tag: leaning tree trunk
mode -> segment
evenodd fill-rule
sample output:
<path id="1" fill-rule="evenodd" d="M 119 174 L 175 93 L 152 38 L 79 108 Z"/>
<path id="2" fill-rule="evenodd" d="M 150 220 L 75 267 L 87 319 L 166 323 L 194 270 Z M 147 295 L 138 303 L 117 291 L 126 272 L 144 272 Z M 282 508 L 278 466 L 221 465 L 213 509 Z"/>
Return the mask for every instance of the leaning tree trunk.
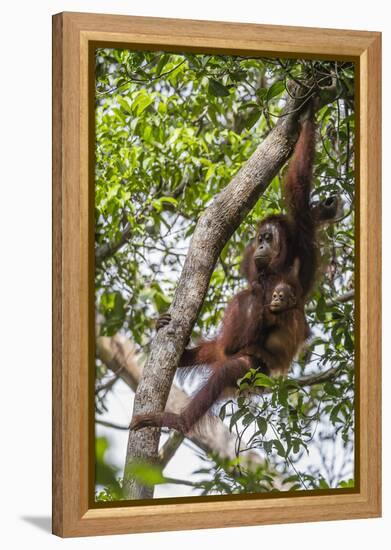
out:
<path id="1" fill-rule="evenodd" d="M 231 181 L 215 198 L 199 219 L 194 232 L 186 259 L 170 309 L 171 321 L 169 325 L 159 330 L 152 344 L 151 351 L 135 396 L 133 414 L 158 413 L 164 410 L 177 365 L 188 341 L 207 292 L 210 279 L 221 250 L 291 154 L 298 135 L 298 120 L 304 102 L 288 96 L 283 116 Z M 129 475 L 126 465 L 141 461 L 156 465 L 158 461 L 159 428 L 148 428 L 136 432 L 130 430 L 124 473 L 124 496 L 129 499 L 153 498 L 153 489 L 141 485 Z"/>

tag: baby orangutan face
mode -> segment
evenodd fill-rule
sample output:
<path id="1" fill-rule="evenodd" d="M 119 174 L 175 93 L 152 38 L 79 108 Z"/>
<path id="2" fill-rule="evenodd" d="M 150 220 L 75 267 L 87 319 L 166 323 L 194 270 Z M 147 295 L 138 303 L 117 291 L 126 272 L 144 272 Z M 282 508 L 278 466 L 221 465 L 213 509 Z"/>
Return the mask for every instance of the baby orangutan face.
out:
<path id="1" fill-rule="evenodd" d="M 288 284 L 283 282 L 278 284 L 273 291 L 270 306 L 270 311 L 274 313 L 278 313 L 290 309 L 296 305 L 297 301 L 295 293 L 293 288 Z"/>

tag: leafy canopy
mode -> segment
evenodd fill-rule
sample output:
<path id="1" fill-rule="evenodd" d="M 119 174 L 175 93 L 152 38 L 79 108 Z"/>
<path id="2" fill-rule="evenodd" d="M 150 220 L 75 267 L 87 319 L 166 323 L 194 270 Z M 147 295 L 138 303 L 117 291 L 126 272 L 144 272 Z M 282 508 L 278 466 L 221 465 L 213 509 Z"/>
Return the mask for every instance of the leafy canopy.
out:
<path id="1" fill-rule="evenodd" d="M 318 88 L 337 81 L 338 99 L 326 104 L 317 114 L 319 133 L 316 153 L 313 201 L 332 194 L 343 196 L 346 216 L 339 224 L 322 231 L 321 254 L 323 274 L 307 311 L 313 335 L 311 343 L 293 367 L 291 378 L 338 367 L 338 374 L 327 382 L 303 388 L 290 381 L 266 381 L 253 373 L 241 383 L 242 387 L 271 386 L 257 404 L 244 398 L 224 406 L 220 414 L 246 448 L 255 448 L 267 458 L 265 469 L 244 475 L 242 482 L 230 474 L 232 467 L 213 457 L 207 480 L 195 486 L 205 492 L 228 493 L 261 489 L 270 490 L 276 469 L 290 488 L 337 486 L 353 477 L 354 409 L 354 309 L 351 301 L 339 302 L 334 299 L 354 289 L 354 69 L 350 63 L 133 51 L 122 49 L 99 49 L 96 55 L 96 167 L 95 194 L 96 246 L 96 307 L 101 316 L 100 333 L 110 335 L 122 330 L 136 344 L 140 353 L 147 354 L 154 331 L 154 320 L 170 303 L 198 216 L 248 159 L 281 115 L 285 97 L 291 93 L 292 82 L 304 82 L 309 74 L 315 76 Z M 254 235 L 256 222 L 265 215 L 283 210 L 282 174 L 275 178 L 250 214 L 223 249 L 211 280 L 208 294 L 194 331 L 194 337 L 215 333 L 227 302 L 245 284 L 238 270 L 243 249 Z M 107 367 L 97 359 L 97 384 L 103 383 Z M 344 455 L 340 466 L 333 465 L 332 454 L 337 449 Z M 97 395 L 97 412 L 105 411 L 105 398 Z M 243 452 L 238 448 L 239 463 Z"/>

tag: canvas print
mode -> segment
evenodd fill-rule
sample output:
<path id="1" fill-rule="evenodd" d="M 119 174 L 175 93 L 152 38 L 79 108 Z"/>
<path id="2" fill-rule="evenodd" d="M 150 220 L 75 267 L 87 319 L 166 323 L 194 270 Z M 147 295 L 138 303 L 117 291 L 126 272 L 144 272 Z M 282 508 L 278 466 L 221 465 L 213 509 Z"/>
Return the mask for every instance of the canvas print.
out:
<path id="1" fill-rule="evenodd" d="M 354 490 L 357 486 L 355 350 L 358 345 L 355 300 L 356 247 L 358 243 L 355 183 L 355 66 L 350 61 L 131 50 L 123 48 L 96 48 L 95 53 L 95 95 L 92 115 L 95 119 L 94 186 L 95 234 L 95 363 L 94 367 L 95 457 L 94 501 L 103 506 L 116 502 L 233 497 Z"/>

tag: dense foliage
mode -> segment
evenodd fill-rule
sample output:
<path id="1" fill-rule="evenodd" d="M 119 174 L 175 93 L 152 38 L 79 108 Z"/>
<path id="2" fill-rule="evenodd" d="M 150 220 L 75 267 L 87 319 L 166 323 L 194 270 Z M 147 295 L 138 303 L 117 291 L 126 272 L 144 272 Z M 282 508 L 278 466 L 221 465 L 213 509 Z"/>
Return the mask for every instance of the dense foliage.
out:
<path id="1" fill-rule="evenodd" d="M 95 197 L 96 236 L 96 307 L 100 315 L 100 333 L 110 336 L 121 330 L 135 343 L 140 354 L 146 355 L 153 335 L 155 319 L 170 303 L 198 216 L 247 160 L 281 115 L 285 97 L 291 93 L 292 82 L 304 82 L 310 73 L 320 88 L 337 83 L 338 98 L 325 104 L 317 114 L 319 133 L 315 165 L 313 201 L 335 193 L 344 198 L 344 217 L 338 224 L 322 230 L 320 279 L 308 307 L 307 314 L 312 331 L 312 339 L 293 368 L 289 380 L 273 380 L 253 372 L 241 382 L 242 390 L 250 386 L 266 387 L 267 391 L 256 399 L 242 395 L 238 402 L 226 403 L 219 414 L 238 435 L 238 459 L 230 464 L 216 456 L 204 458 L 205 466 L 191 485 L 207 494 L 351 486 L 354 475 L 354 309 L 352 300 L 338 300 L 354 289 L 354 69 L 351 64 L 317 61 L 131 51 L 119 49 L 97 50 L 96 61 L 96 174 Z M 240 258 L 244 248 L 254 235 L 255 222 L 267 214 L 284 210 L 281 173 L 271 183 L 265 194 L 225 247 L 214 270 L 206 299 L 193 336 L 214 334 L 227 301 L 245 284 L 239 272 Z M 118 472 L 108 466 L 102 456 L 107 442 L 98 439 L 97 484 L 106 488 L 98 497 L 102 500 L 119 498 Z M 265 456 L 265 465 L 256 471 L 246 469 L 241 458 L 250 447 Z M 140 469 L 135 475 L 145 482 L 162 483 L 166 481 L 161 472 Z M 106 365 L 97 359 L 97 387 L 102 386 L 111 377 Z M 296 381 L 324 371 L 331 372 L 326 380 L 308 385 Z M 97 414 L 106 412 L 105 393 L 97 392 Z M 110 469 L 110 482 L 102 478 L 105 467 Z"/>

